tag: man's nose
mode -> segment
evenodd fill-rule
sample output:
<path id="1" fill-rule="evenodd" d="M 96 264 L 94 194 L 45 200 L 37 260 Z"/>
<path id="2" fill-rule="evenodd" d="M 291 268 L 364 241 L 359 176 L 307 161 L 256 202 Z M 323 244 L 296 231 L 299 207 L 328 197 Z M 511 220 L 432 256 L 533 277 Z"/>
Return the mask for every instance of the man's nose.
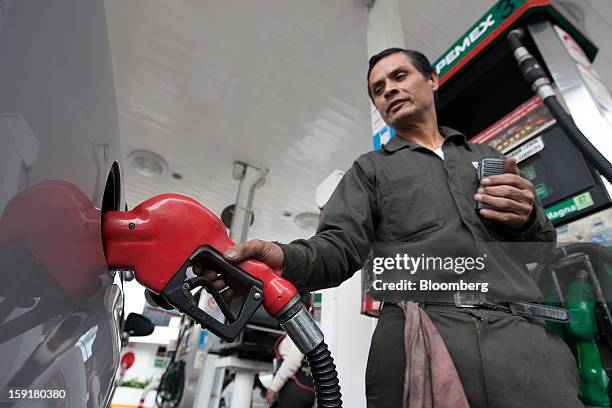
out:
<path id="1" fill-rule="evenodd" d="M 389 84 L 385 90 L 384 95 L 385 99 L 387 100 L 391 99 L 399 92 L 397 88 L 394 84 Z"/>

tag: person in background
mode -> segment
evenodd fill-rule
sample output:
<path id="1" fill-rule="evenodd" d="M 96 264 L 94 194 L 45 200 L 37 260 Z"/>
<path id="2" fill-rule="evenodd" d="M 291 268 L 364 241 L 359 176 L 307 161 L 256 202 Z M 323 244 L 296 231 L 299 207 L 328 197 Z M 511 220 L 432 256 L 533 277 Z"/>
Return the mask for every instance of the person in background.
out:
<path id="1" fill-rule="evenodd" d="M 272 382 L 267 391 L 266 400 L 270 407 L 276 399 L 277 402 L 276 408 L 310 408 L 314 406 L 315 401 L 315 397 L 312 377 L 307 363 L 304 356 L 290 338 L 286 334 L 280 336 L 275 344 L 274 375 Z M 308 308 L 310 308 L 310 295 L 307 294 L 302 297 L 302 302 Z"/>

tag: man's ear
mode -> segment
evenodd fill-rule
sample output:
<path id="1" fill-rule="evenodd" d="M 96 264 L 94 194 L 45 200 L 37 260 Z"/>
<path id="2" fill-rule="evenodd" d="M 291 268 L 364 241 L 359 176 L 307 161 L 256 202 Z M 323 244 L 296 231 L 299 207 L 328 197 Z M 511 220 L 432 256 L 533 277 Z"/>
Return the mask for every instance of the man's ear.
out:
<path id="1" fill-rule="evenodd" d="M 438 75 L 435 71 L 430 74 L 430 77 L 429 81 L 431 85 L 432 91 L 437 91 L 439 88 L 439 79 Z"/>

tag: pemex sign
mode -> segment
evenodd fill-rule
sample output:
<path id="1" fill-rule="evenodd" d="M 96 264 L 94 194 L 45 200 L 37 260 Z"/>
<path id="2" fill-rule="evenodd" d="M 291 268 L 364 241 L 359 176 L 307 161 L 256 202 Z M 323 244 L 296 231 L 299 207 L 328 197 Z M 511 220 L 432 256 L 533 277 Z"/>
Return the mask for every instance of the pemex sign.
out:
<path id="1" fill-rule="evenodd" d="M 533 12 L 544 11 L 552 21 L 559 25 L 566 31 L 580 44 L 591 60 L 596 56 L 597 48 L 581 29 L 576 24 L 574 15 L 560 2 L 556 0 L 500 0 L 492 7 L 449 48 L 433 64 L 439 76 L 441 85 L 453 74 L 463 66 L 482 49 L 492 42 L 498 36 L 514 23 Z"/>
<path id="2" fill-rule="evenodd" d="M 528 3 L 528 0 L 500 0 L 486 13 L 476 23 L 439 58 L 433 64 L 438 74 L 441 78 L 460 62 L 470 51 L 478 47 L 489 34 L 499 27 L 510 17 L 517 13 L 521 7 Z"/>

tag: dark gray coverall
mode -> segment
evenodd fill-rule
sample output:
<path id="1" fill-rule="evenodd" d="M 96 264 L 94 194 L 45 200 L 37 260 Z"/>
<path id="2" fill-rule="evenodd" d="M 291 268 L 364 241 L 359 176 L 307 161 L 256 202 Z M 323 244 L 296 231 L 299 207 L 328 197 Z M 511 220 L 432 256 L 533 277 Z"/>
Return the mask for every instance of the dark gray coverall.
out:
<path id="1" fill-rule="evenodd" d="M 336 286 L 350 277 L 363 266 L 373 242 L 433 243 L 453 241 L 459 243 L 503 241 L 552 242 L 556 239 L 555 231 L 538 201 L 529 225 L 520 232 L 481 217 L 474 209 L 474 195 L 478 187 L 474 163 L 483 157 L 500 157 L 500 153 L 486 145 L 469 144 L 463 134 L 442 126 L 444 160 L 428 149 L 398 137 L 394 138 L 380 150 L 367 153 L 359 157 L 348 171 L 323 209 L 317 234 L 312 238 L 281 245 L 285 257 L 284 276 L 298 287 L 313 290 Z M 425 309 L 443 337 L 456 366 L 470 405 L 475 408 L 482 407 L 509 408 L 582 407 L 578 399 L 578 376 L 575 362 L 569 348 L 539 320 L 511 315 L 500 311 L 424 305 Z M 369 408 L 401 408 L 405 360 L 403 345 L 404 313 L 396 306 L 386 304 L 382 311 L 371 345 L 366 376 L 366 394 Z M 536 302 L 541 296 L 540 291 L 523 270 L 516 269 L 486 277 L 492 286 L 504 288 L 511 299 Z"/>

